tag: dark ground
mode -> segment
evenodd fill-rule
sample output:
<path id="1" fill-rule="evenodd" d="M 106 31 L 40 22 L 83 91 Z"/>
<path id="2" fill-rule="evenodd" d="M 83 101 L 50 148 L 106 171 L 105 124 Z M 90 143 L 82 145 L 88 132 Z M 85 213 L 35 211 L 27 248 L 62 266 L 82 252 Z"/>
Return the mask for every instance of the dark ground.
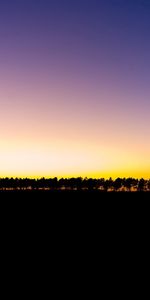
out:
<path id="1" fill-rule="evenodd" d="M 97 235 L 96 240 L 101 241 L 101 234 L 107 231 L 107 234 L 112 231 L 112 237 L 118 230 L 120 235 L 117 240 L 119 240 L 126 230 L 127 227 L 130 232 L 132 227 L 133 234 L 133 238 L 136 231 L 141 232 L 141 227 L 149 228 L 149 219 L 150 209 L 149 207 L 150 193 L 142 192 L 115 192 L 87 191 L 23 191 L 17 190 L 19 191 L 0 191 L 0 216 L 3 230 L 8 227 L 8 231 L 18 232 L 19 231 L 24 232 L 28 229 L 28 234 L 31 235 L 30 230 L 34 238 L 35 233 L 40 235 L 47 234 L 46 239 L 51 240 L 51 234 L 57 231 L 57 236 L 61 232 L 62 236 L 68 232 L 68 242 L 76 232 L 84 238 L 85 234 L 90 236 Z"/>
<path id="2" fill-rule="evenodd" d="M 0 191 L 0 198 L 1 200 L 4 196 L 5 197 L 9 199 L 21 199 L 25 198 L 27 201 L 28 199 L 45 200 L 43 199 L 51 200 L 55 199 L 62 200 L 68 199 L 69 200 L 73 199 L 78 200 L 86 200 L 88 199 L 93 200 L 95 199 L 100 200 L 109 199 L 113 200 L 118 199 L 143 199 L 145 198 L 150 199 L 150 192 L 105 192 L 97 190 L 91 191 L 84 190 L 84 191 L 59 190 L 24 190 L 26 191 L 20 190 L 11 191 L 5 190 L 7 191 Z"/>

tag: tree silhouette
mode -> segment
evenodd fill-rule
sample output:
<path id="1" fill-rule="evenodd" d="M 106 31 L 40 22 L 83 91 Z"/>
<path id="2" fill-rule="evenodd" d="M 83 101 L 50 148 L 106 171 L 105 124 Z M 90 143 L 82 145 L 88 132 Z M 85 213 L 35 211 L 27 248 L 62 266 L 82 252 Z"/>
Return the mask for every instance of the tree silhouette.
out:
<path id="1" fill-rule="evenodd" d="M 139 181 L 138 186 L 138 191 L 141 191 L 139 192 L 144 191 L 145 183 L 145 181 L 142 177 Z"/>
<path id="2" fill-rule="evenodd" d="M 122 187 L 122 182 L 124 181 L 120 178 L 117 178 L 113 183 L 114 190 L 117 191 Z"/>
<path id="3" fill-rule="evenodd" d="M 146 180 L 142 178 L 140 180 L 133 178 L 118 178 L 114 180 L 110 177 L 109 179 L 99 178 L 100 179 L 76 177 L 78 178 L 71 177 L 73 178 L 62 178 L 58 180 L 57 177 L 53 178 L 49 178 L 47 179 L 43 177 L 38 179 L 20 178 L 11 178 L 5 177 L 7 178 L 0 178 L 0 190 L 57 190 L 72 190 L 72 191 L 76 190 L 81 191 L 81 190 L 96 191 L 124 191 L 122 190 L 129 191 L 150 191 L 150 179 Z"/>

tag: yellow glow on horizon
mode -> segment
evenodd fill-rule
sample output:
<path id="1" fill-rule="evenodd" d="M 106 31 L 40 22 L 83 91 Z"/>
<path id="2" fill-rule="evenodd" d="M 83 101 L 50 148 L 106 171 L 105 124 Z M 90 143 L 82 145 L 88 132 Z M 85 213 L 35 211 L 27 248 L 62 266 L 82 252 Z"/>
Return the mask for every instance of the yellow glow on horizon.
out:
<path id="1" fill-rule="evenodd" d="M 0 177 L 68 177 L 98 177 L 110 178 L 123 177 L 150 178 L 150 158 L 149 153 L 150 149 L 149 132 L 149 116 L 144 116 L 147 121 L 145 128 L 141 126 L 139 115 L 134 114 L 136 107 L 129 115 L 128 111 L 121 114 L 113 104 L 116 98 L 108 94 L 97 91 L 90 95 L 86 89 L 85 92 L 79 90 L 74 94 L 72 89 L 68 90 L 68 84 L 65 88 L 63 82 L 61 88 L 56 85 L 51 90 L 39 87 L 37 95 L 36 86 L 31 85 L 28 89 L 23 89 L 17 82 L 11 83 L 8 90 L 7 85 L 4 90 L 0 92 L 1 99 L 4 99 L 1 107 L 2 113 L 0 121 L 1 130 L 0 135 Z M 91 106 L 89 112 L 88 102 L 97 97 L 97 107 Z M 98 106 L 99 99 L 102 99 L 102 105 Z M 107 109 L 103 106 L 109 102 Z M 70 100 L 65 102 L 66 98 Z M 43 103 L 41 99 L 45 99 Z M 76 99 L 80 99 L 79 103 Z"/>
<path id="2" fill-rule="evenodd" d="M 68 140 L 62 141 L 53 140 L 43 144 L 33 140 L 27 143 L 22 139 L 19 144 L 18 140 L 10 143 L 0 143 L 1 148 L 0 165 L 0 177 L 32 177 L 36 178 L 43 177 L 59 177 L 57 178 L 66 177 L 88 177 L 99 178 L 103 177 L 106 178 L 113 177 L 111 178 L 121 177 L 150 178 L 150 161 L 149 166 L 147 165 L 148 157 L 140 158 L 139 153 L 135 153 L 133 149 L 128 152 L 120 148 L 101 145 L 101 143 L 96 143 L 91 144 L 87 141 L 76 143 L 78 142 L 71 142 Z"/>

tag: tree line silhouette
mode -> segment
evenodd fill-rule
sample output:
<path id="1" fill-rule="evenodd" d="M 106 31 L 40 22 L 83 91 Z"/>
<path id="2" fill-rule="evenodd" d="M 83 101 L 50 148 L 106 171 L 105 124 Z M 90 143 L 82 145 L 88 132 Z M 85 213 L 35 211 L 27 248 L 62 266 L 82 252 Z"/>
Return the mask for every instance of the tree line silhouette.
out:
<path id="1" fill-rule="evenodd" d="M 107 179 L 101 178 L 97 179 L 91 178 L 84 178 L 80 177 L 74 178 L 64 178 L 58 179 L 57 177 L 53 178 L 42 178 L 38 179 L 22 178 L 9 178 L 0 178 L 0 190 L 86 190 L 91 191 L 96 190 L 108 192 L 111 191 L 150 191 L 150 179 L 147 180 L 142 178 L 141 179 L 129 178 L 118 178 L 114 180 L 111 178 Z"/>

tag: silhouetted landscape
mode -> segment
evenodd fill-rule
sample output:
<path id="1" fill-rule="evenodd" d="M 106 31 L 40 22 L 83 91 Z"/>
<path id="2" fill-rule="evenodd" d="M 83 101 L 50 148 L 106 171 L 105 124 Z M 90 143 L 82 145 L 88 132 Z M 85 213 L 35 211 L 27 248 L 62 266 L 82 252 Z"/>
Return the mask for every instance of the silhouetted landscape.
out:
<path id="1" fill-rule="evenodd" d="M 82 177 L 74 178 L 63 178 L 59 179 L 57 177 L 53 178 L 42 178 L 38 179 L 22 178 L 0 178 L 0 192 L 11 191 L 68 191 L 72 191 L 95 192 L 93 191 L 102 192 L 150 192 L 150 179 L 147 180 L 142 178 L 141 179 L 129 178 L 118 178 L 114 180 L 111 178 L 107 179 L 101 178 L 97 179 L 91 178 L 80 178 Z"/>

